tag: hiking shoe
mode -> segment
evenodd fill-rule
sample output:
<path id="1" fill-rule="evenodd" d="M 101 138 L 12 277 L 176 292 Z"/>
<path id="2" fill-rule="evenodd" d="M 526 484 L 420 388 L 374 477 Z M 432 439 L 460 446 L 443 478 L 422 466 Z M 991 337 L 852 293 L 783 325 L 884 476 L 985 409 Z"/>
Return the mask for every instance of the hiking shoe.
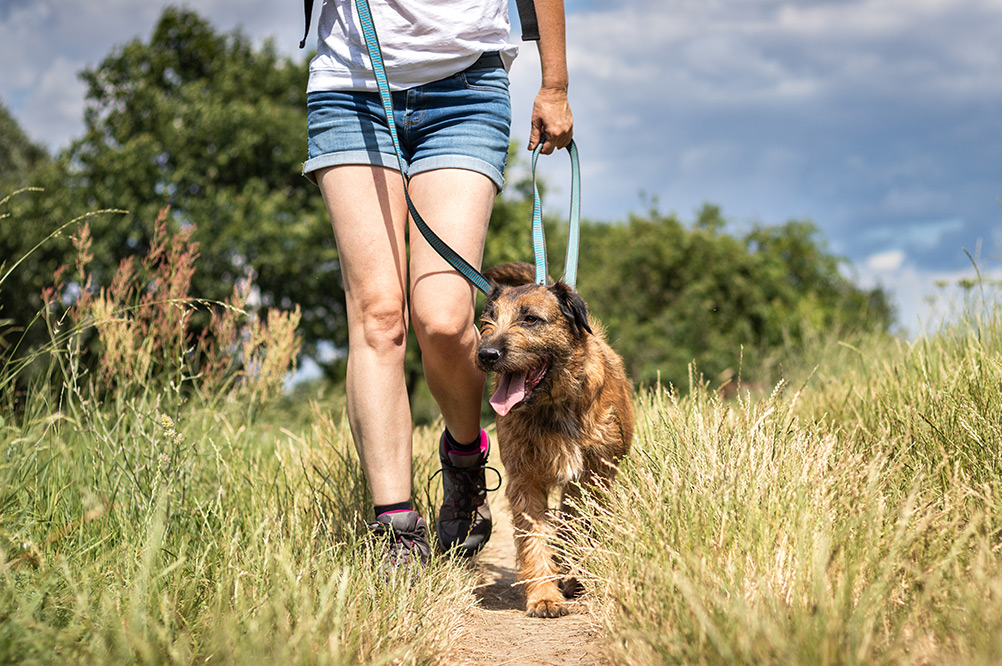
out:
<path id="1" fill-rule="evenodd" d="M 414 511 L 390 511 L 377 517 L 375 521 L 367 524 L 374 538 L 382 541 L 384 568 L 388 574 L 393 569 L 416 564 L 423 568 L 427 567 L 430 557 L 426 522 Z"/>
<path id="2" fill-rule="evenodd" d="M 487 489 L 485 478 L 487 469 L 495 470 L 486 466 L 489 448 L 489 441 L 485 432 L 481 431 L 479 450 L 472 453 L 462 453 L 449 450 L 444 432 L 440 440 L 440 457 L 443 482 L 443 503 L 438 514 L 437 535 L 441 550 L 469 558 L 480 551 L 490 538 L 492 527 L 492 519 L 486 493 L 498 487 Z"/>

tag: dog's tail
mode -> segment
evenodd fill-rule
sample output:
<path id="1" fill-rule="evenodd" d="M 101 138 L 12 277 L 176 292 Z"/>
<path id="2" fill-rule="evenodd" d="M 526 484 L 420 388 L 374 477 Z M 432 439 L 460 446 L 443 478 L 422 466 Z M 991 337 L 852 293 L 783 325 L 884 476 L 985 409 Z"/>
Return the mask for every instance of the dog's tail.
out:
<path id="1" fill-rule="evenodd" d="M 535 282 L 536 273 L 534 265 L 526 262 L 513 262 L 495 266 L 485 270 L 484 275 L 488 280 L 500 286 L 518 286 Z M 553 280 L 547 275 L 547 284 L 552 286 Z"/>

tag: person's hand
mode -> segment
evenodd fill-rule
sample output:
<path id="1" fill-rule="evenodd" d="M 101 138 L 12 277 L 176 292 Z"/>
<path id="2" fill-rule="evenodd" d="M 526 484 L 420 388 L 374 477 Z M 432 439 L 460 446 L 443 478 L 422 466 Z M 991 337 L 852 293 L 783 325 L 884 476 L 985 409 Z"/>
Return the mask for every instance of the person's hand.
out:
<path id="1" fill-rule="evenodd" d="M 542 138 L 544 143 L 540 151 L 544 154 L 550 154 L 556 149 L 565 148 L 571 141 L 573 134 L 573 118 L 565 88 L 544 88 L 540 89 L 534 101 L 531 119 L 531 128 L 528 146 L 528 150 L 534 150 Z"/>

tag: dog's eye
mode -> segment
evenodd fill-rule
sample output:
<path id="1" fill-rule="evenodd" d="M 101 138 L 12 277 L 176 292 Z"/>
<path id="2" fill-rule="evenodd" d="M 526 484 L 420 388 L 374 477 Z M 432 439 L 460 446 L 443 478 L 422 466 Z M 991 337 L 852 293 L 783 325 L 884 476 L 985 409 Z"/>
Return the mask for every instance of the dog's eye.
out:
<path id="1" fill-rule="evenodd" d="M 534 325 L 543 322 L 541 318 L 531 314 L 527 314 L 522 317 L 522 323 L 528 325 Z"/>

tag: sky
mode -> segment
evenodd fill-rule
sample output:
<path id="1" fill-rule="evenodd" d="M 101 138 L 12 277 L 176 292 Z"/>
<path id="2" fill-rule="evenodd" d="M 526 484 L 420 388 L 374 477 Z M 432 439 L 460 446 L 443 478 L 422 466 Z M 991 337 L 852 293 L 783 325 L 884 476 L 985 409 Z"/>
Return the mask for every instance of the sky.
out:
<path id="1" fill-rule="evenodd" d="M 582 171 L 582 216 L 594 220 L 619 221 L 656 207 L 689 222 L 706 201 L 719 206 L 735 234 L 755 223 L 779 224 L 792 219 L 809 219 L 817 224 L 831 251 L 848 259 L 844 272 L 863 287 L 883 286 L 893 297 L 902 330 L 912 335 L 926 330 L 952 308 L 954 291 L 938 286 L 980 273 L 1002 277 L 1002 0 L 565 0 L 571 101 Z M 55 152 L 83 133 L 84 88 L 77 74 L 132 38 L 147 40 L 165 3 L 128 0 L 0 0 L 0 98 L 30 137 Z M 297 59 L 304 25 L 299 0 L 202 0 L 188 4 L 223 32 L 239 28 L 258 43 L 271 38 L 279 50 Z M 513 140 L 526 144 L 531 104 L 540 80 L 535 44 L 525 43 L 512 69 Z M 540 171 L 551 187 L 543 210 L 566 216 L 570 166 L 564 154 L 541 158 Z M 519 34 L 512 4 L 515 41 Z"/>

